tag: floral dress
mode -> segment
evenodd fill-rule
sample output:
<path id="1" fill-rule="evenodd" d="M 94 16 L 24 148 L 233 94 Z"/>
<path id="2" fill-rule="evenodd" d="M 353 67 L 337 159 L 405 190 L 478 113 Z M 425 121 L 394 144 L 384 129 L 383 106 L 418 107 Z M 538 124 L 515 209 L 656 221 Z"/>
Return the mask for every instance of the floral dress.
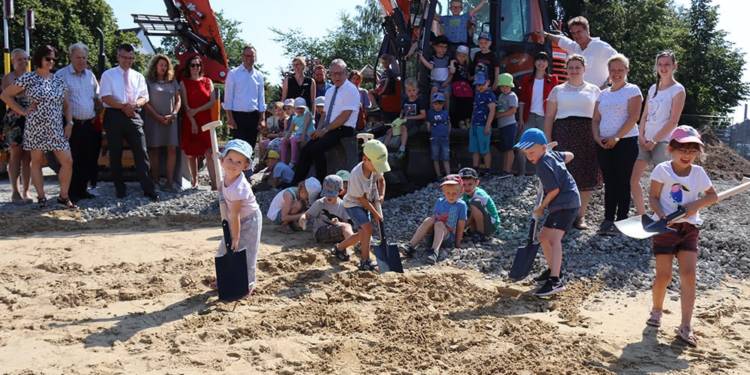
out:
<path id="1" fill-rule="evenodd" d="M 62 79 L 51 74 L 44 78 L 40 76 L 35 72 L 29 72 L 16 79 L 15 84 L 25 89 L 26 96 L 30 103 L 36 104 L 36 109 L 27 115 L 23 137 L 23 149 L 48 151 L 69 150 L 70 146 L 64 135 L 63 126 L 63 106 L 65 94 L 67 90 L 65 83 Z"/>
<path id="2" fill-rule="evenodd" d="M 14 111 L 8 108 L 2 120 L 2 131 L 5 138 L 4 144 L 0 145 L 0 149 L 4 149 L 11 145 L 17 144 L 18 145 L 22 145 L 23 134 L 25 126 L 25 118 Z M 23 108 L 28 108 L 28 100 L 25 95 L 19 95 L 14 98 Z"/>

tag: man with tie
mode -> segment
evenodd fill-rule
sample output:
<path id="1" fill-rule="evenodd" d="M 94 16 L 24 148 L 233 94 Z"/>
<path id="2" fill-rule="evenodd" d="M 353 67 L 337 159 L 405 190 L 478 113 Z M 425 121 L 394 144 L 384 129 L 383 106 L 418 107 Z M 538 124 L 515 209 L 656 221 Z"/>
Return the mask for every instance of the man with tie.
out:
<path id="1" fill-rule="evenodd" d="M 227 126 L 233 130 L 233 136 L 248 142 L 254 149 L 257 139 L 259 128 L 265 127 L 265 113 L 266 109 L 264 89 L 264 77 L 254 66 L 256 58 L 256 48 L 251 45 L 246 45 L 243 49 L 241 65 L 231 70 L 226 78 L 225 85 L 224 101 L 223 106 L 227 116 Z"/>
<path id="2" fill-rule="evenodd" d="M 319 181 L 323 181 L 327 173 L 326 159 L 325 152 L 338 144 L 341 138 L 353 136 L 360 108 L 360 93 L 356 86 L 348 80 L 347 64 L 341 59 L 332 60 L 329 71 L 333 84 L 325 93 L 325 118 L 312 135 L 312 139 L 307 143 L 301 151 L 298 163 L 295 167 L 295 176 L 292 184 L 295 185 L 307 177 L 310 167 L 314 163 L 317 177 Z"/>
<path id="3" fill-rule="evenodd" d="M 132 151 L 134 158 L 137 176 L 145 196 L 154 201 L 159 201 L 153 182 L 149 176 L 149 162 L 146 145 L 141 114 L 142 108 L 149 100 L 148 90 L 144 76 L 138 72 L 131 69 L 135 56 L 133 45 L 123 44 L 117 47 L 118 66 L 105 71 L 101 76 L 100 95 L 105 109 L 104 124 L 109 151 L 110 167 L 118 198 L 124 198 L 126 194 L 126 187 L 122 178 L 122 165 L 121 161 L 123 144 L 121 140 L 126 139 Z"/>

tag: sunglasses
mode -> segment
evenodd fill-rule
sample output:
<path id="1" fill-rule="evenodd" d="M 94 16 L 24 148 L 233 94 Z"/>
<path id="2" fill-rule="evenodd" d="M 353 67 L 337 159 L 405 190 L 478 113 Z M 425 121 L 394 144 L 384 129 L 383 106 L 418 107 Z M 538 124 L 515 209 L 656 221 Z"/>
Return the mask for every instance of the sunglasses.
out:
<path id="1" fill-rule="evenodd" d="M 192 68 L 200 67 L 203 65 L 199 64 L 190 64 L 189 66 Z"/>
<path id="2" fill-rule="evenodd" d="M 44 57 L 44 60 L 47 62 L 53 62 L 57 59 L 54 57 Z"/>

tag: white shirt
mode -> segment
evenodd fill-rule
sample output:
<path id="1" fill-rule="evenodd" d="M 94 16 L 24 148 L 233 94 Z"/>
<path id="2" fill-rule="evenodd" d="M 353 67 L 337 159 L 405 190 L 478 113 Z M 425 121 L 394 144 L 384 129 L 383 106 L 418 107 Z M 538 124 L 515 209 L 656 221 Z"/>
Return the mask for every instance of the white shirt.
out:
<path id="1" fill-rule="evenodd" d="M 670 134 L 666 134 L 663 139 L 653 139 L 656 135 L 668 122 L 672 115 L 672 106 L 673 98 L 680 93 L 685 92 L 685 88 L 680 83 L 677 83 L 665 89 L 661 89 L 656 93 L 656 85 L 652 85 L 648 92 L 647 100 L 648 113 L 644 133 L 646 139 L 656 142 L 665 142 L 669 140 Z"/>
<path id="2" fill-rule="evenodd" d="M 337 87 L 333 85 L 326 91 L 324 108 L 326 112 L 325 118 L 330 118 L 330 122 L 333 122 L 343 111 L 351 110 L 352 113 L 342 126 L 347 126 L 355 129 L 357 121 L 360 105 L 360 93 L 356 86 L 348 80 L 345 80 L 343 84 L 339 87 L 337 93 L 336 91 Z M 336 97 L 331 109 L 331 102 L 334 92 L 336 92 Z"/>
<path id="3" fill-rule="evenodd" d="M 536 114 L 540 116 L 544 116 L 544 103 L 543 92 L 545 79 L 543 78 L 541 79 L 535 79 L 534 82 L 532 91 L 530 113 Z"/>
<path id="4" fill-rule="evenodd" d="M 603 86 L 607 81 L 609 75 L 607 63 L 610 58 L 618 52 L 606 42 L 597 37 L 591 39 L 586 48 L 582 50 L 578 43 L 562 35 L 558 43 L 561 48 L 565 50 L 570 54 L 580 54 L 585 58 L 586 64 L 586 68 L 584 74 L 584 80 L 594 84 L 598 87 Z"/>
<path id="5" fill-rule="evenodd" d="M 548 102 L 557 102 L 557 110 L 555 119 L 561 119 L 569 117 L 581 117 L 592 118 L 596 101 L 601 91 L 598 87 L 585 81 L 583 85 L 577 87 L 567 82 L 556 86 L 552 89 L 548 97 Z"/>
<path id="6" fill-rule="evenodd" d="M 125 96 L 125 83 L 124 70 L 117 65 L 116 67 L 109 69 L 102 74 L 101 86 L 99 89 L 99 97 L 111 96 L 116 101 L 122 103 L 127 103 Z M 140 73 L 132 69 L 128 69 L 128 84 L 132 90 L 133 94 L 133 98 L 129 102 L 133 105 L 138 98 L 145 98 L 148 102 L 148 85 L 146 85 L 146 78 Z M 111 108 L 111 107 L 104 103 L 104 108 Z"/>
<path id="7" fill-rule="evenodd" d="M 642 98 L 641 92 L 638 86 L 627 82 L 623 87 L 613 92 L 610 87 L 601 92 L 597 101 L 599 105 L 598 109 L 601 119 L 599 126 L 600 136 L 603 138 L 611 138 L 615 136 L 628 118 L 628 103 L 631 98 L 635 97 Z M 623 138 L 638 136 L 638 125 L 636 124 Z"/>
<path id="8" fill-rule="evenodd" d="M 264 87 L 264 76 L 256 69 L 247 70 L 244 65 L 240 65 L 229 72 L 225 82 L 225 88 L 223 108 L 228 111 L 249 112 L 257 111 L 262 112 L 266 111 Z"/>
<path id="9" fill-rule="evenodd" d="M 678 207 L 698 200 L 701 194 L 707 190 L 712 186 L 712 182 L 702 167 L 696 165 L 692 165 L 689 175 L 684 177 L 678 176 L 672 168 L 671 161 L 666 161 L 655 166 L 650 179 L 663 184 L 659 198 L 660 205 L 665 214 L 668 215 L 676 211 Z M 686 222 L 696 225 L 701 225 L 703 222 L 698 212 L 694 215 L 676 220 L 675 223 Z"/>
<path id="10" fill-rule="evenodd" d="M 55 75 L 63 80 L 66 84 L 68 88 L 69 103 L 71 109 L 72 117 L 77 120 L 88 120 L 96 117 L 95 106 L 95 100 L 99 95 L 99 85 L 93 73 L 87 69 L 80 73 L 76 73 L 72 65 L 68 65 L 55 73 Z"/>
<path id="11" fill-rule="evenodd" d="M 365 196 L 371 203 L 378 197 L 377 182 L 380 176 L 377 172 L 373 171 L 369 178 L 365 178 L 363 170 L 363 163 L 359 162 L 351 171 L 347 191 L 344 198 L 344 208 L 361 207 L 361 206 L 357 198 Z"/>
<path id="12" fill-rule="evenodd" d="M 255 210 L 260 209 L 253 192 L 251 184 L 246 179 L 244 175 L 240 174 L 233 183 L 223 188 L 221 192 L 221 199 L 229 205 L 230 204 L 237 201 L 241 201 L 240 214 L 240 218 L 243 219 L 249 216 Z"/>

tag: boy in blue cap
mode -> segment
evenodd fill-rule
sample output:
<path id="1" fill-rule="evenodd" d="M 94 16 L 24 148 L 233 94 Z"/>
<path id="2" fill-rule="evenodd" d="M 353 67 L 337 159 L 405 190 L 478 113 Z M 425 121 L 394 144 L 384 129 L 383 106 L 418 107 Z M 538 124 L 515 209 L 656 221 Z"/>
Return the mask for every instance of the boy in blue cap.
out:
<path id="1" fill-rule="evenodd" d="M 536 172 L 543 187 L 544 198 L 541 204 L 534 209 L 534 217 L 541 218 L 544 214 L 545 207 L 549 209 L 549 213 L 544 223 L 539 238 L 548 266 L 547 270 L 534 280 L 545 283 L 535 292 L 535 296 L 547 296 L 563 291 L 565 287 L 560 277 L 560 272 L 562 261 L 562 246 L 561 241 L 566 232 L 572 227 L 581 204 L 579 192 L 575 181 L 565 165 L 573 159 L 574 155 L 569 152 L 560 152 L 549 150 L 544 132 L 536 128 L 532 128 L 525 131 L 515 147 L 523 152 L 528 160 L 536 166 Z"/>
<path id="2" fill-rule="evenodd" d="M 472 154 L 472 165 L 474 169 L 479 169 L 481 174 L 486 174 L 491 166 L 490 139 L 495 114 L 496 102 L 496 95 L 489 89 L 490 85 L 489 81 L 484 73 L 478 73 L 475 78 L 475 82 L 476 88 L 472 118 L 472 123 L 469 136 L 469 150 Z M 483 159 L 484 163 L 484 168 L 480 170 L 480 155 Z"/>
<path id="3" fill-rule="evenodd" d="M 440 92 L 433 93 L 431 100 L 433 106 L 428 113 L 427 120 L 428 123 L 427 130 L 430 135 L 431 155 L 436 175 L 439 179 L 442 176 L 440 164 L 442 161 L 445 171 L 445 175 L 450 174 L 450 165 L 449 152 L 450 154 L 449 139 L 450 130 L 449 121 L 449 114 L 445 107 L 446 98 L 444 94 Z"/>

